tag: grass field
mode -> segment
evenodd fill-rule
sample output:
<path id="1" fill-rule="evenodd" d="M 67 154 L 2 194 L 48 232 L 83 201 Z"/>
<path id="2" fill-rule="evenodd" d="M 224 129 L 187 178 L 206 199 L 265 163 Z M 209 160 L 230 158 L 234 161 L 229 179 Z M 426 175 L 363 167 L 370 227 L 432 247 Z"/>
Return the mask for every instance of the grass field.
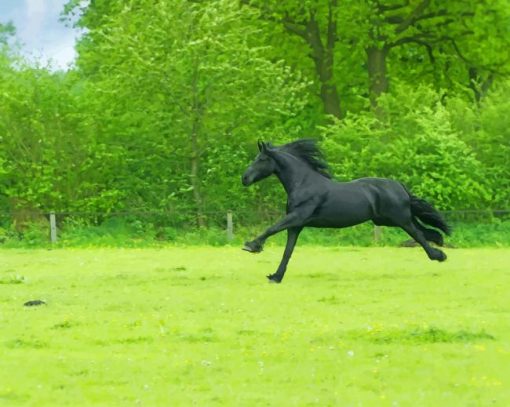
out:
<path id="1" fill-rule="evenodd" d="M 127 405 L 161 406 L 192 405 L 270 406 L 509 406 L 510 398 L 510 249 L 446 249 L 450 260 L 441 264 L 429 261 L 420 249 L 298 247 L 282 285 L 267 284 L 265 275 L 275 271 L 283 248 L 274 246 L 255 256 L 232 247 L 170 247 L 155 249 L 112 249 L 2 250 L 0 272 L 0 405 L 50 406 Z M 36 307 L 22 306 L 27 300 L 43 299 L 48 304 Z"/>

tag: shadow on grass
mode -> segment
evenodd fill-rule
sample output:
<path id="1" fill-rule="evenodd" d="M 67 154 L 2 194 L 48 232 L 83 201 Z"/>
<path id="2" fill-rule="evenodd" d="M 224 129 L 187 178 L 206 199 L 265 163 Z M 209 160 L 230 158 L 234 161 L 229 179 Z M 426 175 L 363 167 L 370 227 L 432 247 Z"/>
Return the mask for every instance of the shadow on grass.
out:
<path id="1" fill-rule="evenodd" d="M 14 392 L 12 389 L 6 389 L 8 390 L 4 390 L 0 391 L 0 403 L 5 402 L 13 403 L 15 402 L 17 403 L 29 401 L 30 397 L 26 395 Z"/>
<path id="2" fill-rule="evenodd" d="M 24 348 L 39 349 L 48 347 L 48 343 L 35 339 L 21 339 L 17 338 L 17 339 L 10 340 L 5 342 L 5 346 L 8 348 L 13 349 Z"/>
<path id="3" fill-rule="evenodd" d="M 25 282 L 25 280 L 24 276 L 16 275 L 11 275 L 9 276 L 5 276 L 0 278 L 0 284 L 21 284 Z"/>
<path id="4" fill-rule="evenodd" d="M 204 329 L 195 333 L 182 333 L 173 338 L 175 340 L 180 342 L 195 343 L 202 343 L 217 342 L 218 338 L 212 330 L 208 329 Z"/>
<path id="5" fill-rule="evenodd" d="M 492 335 L 483 331 L 476 332 L 465 330 L 450 331 L 434 327 L 423 328 L 412 327 L 401 329 L 381 329 L 359 330 L 352 330 L 338 334 L 329 334 L 313 338 L 311 343 L 328 344 L 334 343 L 340 339 L 350 342 L 367 342 L 378 345 L 403 345 L 448 344 L 469 343 L 481 341 L 493 340 L 497 339 Z"/>
<path id="6" fill-rule="evenodd" d="M 67 329 L 75 327 L 79 325 L 79 323 L 68 320 L 65 320 L 61 322 L 53 325 L 50 329 Z"/>
<path id="7" fill-rule="evenodd" d="M 421 328 L 397 330 L 385 331 L 371 331 L 361 334 L 354 334 L 357 338 L 362 338 L 376 344 L 411 344 L 446 343 L 464 343 L 485 340 L 494 340 L 495 337 L 483 331 L 477 332 L 472 332 L 464 330 L 454 331 L 449 331 L 433 327 L 425 328 Z"/>
<path id="8" fill-rule="evenodd" d="M 147 336 L 136 336 L 134 337 L 118 338 L 106 340 L 94 340 L 94 344 L 98 346 L 126 345 L 151 344 L 154 340 L 154 338 Z"/>

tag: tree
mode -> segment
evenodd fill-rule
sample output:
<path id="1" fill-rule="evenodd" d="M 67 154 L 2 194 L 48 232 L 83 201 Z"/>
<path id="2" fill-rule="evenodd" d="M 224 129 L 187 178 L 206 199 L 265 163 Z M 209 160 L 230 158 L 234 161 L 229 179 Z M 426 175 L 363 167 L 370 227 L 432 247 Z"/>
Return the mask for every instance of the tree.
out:
<path id="1" fill-rule="evenodd" d="M 159 188 L 168 189 L 159 195 L 168 197 L 166 205 L 189 205 L 188 193 L 196 214 L 196 221 L 199 226 L 206 225 L 205 203 L 210 185 L 204 185 L 203 179 L 212 168 L 204 168 L 204 163 L 211 163 L 208 157 L 223 146 L 226 152 L 245 143 L 270 134 L 281 133 L 306 101 L 299 95 L 307 84 L 295 77 L 281 61 L 271 61 L 265 57 L 265 48 L 258 37 L 262 34 L 253 22 L 257 16 L 229 1 L 199 3 L 185 0 L 163 1 L 138 0 L 127 3 L 108 18 L 102 16 L 99 24 L 92 24 L 80 50 L 78 66 L 83 75 L 87 75 L 96 89 L 100 106 L 107 107 L 109 114 L 102 119 L 108 123 L 110 141 L 137 149 L 127 151 L 130 182 L 135 177 L 154 184 L 161 180 Z M 154 159 L 154 163 L 147 163 L 147 158 Z"/>
<path id="2" fill-rule="evenodd" d="M 361 1 L 355 0 L 333 1 L 280 2 L 269 0 L 240 0 L 260 11 L 261 20 L 271 23 L 265 28 L 275 35 L 274 43 L 279 44 L 279 54 L 290 64 L 306 71 L 305 56 L 310 57 L 315 68 L 312 76 L 318 87 L 324 112 L 341 119 L 347 111 L 357 111 L 366 107 L 357 100 L 361 94 L 367 97 L 373 110 L 377 113 L 377 98 L 390 89 L 390 78 L 404 79 L 417 83 L 431 83 L 438 89 L 448 87 L 454 92 L 469 86 L 477 98 L 485 93 L 496 76 L 508 74 L 510 39 L 507 22 L 510 8 L 509 0 L 473 2 L 457 0 L 447 2 L 436 0 L 409 0 L 395 1 L 369 0 Z M 286 34 L 301 40 L 302 48 L 294 41 L 284 40 Z M 282 27 L 284 31 L 277 31 L 276 26 Z"/>
<path id="3" fill-rule="evenodd" d="M 363 10 L 367 13 L 351 14 L 352 21 L 357 21 L 360 27 L 366 27 L 368 36 L 363 40 L 367 58 L 367 68 L 369 83 L 369 93 L 372 106 L 376 107 L 378 97 L 389 90 L 388 61 L 391 53 L 395 54 L 391 62 L 394 71 L 393 76 L 406 76 L 407 62 L 411 57 L 414 68 L 414 80 L 423 81 L 432 71 L 434 84 L 439 88 L 445 85 L 444 79 L 454 83 L 469 85 L 479 98 L 480 94 L 475 87 L 480 78 L 485 77 L 482 88 L 486 88 L 492 81 L 494 73 L 508 73 L 508 63 L 510 59 L 507 23 L 510 3 L 506 0 L 491 2 L 467 2 L 460 0 L 446 2 L 433 0 L 408 0 L 397 2 L 386 2 L 379 0 L 370 0 L 367 7 L 349 7 L 351 13 Z M 488 51 L 495 47 L 498 52 Z M 398 65 L 402 65 L 405 69 L 398 69 Z"/>
<path id="4" fill-rule="evenodd" d="M 483 208 L 490 207 L 495 184 L 487 171 L 488 167 L 476 154 L 476 150 L 463 139 L 464 134 L 457 125 L 456 109 L 450 109 L 441 102 L 442 96 L 430 86 L 422 85 L 418 87 L 396 83 L 393 93 L 382 94 L 378 105 L 382 113 L 376 116 L 369 112 L 350 116 L 323 129 L 327 136 L 326 145 L 332 159 L 331 166 L 342 180 L 371 176 L 389 178 L 399 180 L 412 189 L 414 194 L 431 199 L 441 210 Z"/>
<path id="5" fill-rule="evenodd" d="M 257 9 L 260 13 L 261 18 L 281 24 L 288 33 L 298 36 L 307 45 L 308 55 L 312 60 L 315 68 L 315 75 L 320 87 L 320 96 L 325 114 L 339 118 L 343 115 L 335 71 L 335 46 L 338 40 L 338 33 L 337 26 L 338 0 L 321 1 L 317 0 L 304 2 L 298 1 L 285 2 L 258 0 L 244 0 L 241 2 Z"/>
<path id="6" fill-rule="evenodd" d="M 10 22 L 5 24 L 0 23 L 0 46 L 6 47 L 9 40 L 15 33 L 15 29 L 14 25 Z"/>

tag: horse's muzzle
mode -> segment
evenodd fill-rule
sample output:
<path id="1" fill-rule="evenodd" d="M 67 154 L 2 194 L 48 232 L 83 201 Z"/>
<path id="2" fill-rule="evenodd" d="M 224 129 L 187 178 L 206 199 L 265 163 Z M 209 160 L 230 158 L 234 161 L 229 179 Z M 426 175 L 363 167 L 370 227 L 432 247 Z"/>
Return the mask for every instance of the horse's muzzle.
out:
<path id="1" fill-rule="evenodd" d="M 249 176 L 246 175 L 248 174 L 244 174 L 242 177 L 242 184 L 245 186 L 249 186 L 252 182 Z"/>

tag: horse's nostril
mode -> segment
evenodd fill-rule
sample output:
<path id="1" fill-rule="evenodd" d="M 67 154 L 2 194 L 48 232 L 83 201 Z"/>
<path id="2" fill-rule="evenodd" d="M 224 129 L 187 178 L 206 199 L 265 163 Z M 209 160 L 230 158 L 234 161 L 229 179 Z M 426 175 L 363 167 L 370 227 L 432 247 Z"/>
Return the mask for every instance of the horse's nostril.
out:
<path id="1" fill-rule="evenodd" d="M 246 186 L 250 185 L 250 179 L 248 175 L 243 175 L 242 178 L 242 183 L 245 187 Z"/>

